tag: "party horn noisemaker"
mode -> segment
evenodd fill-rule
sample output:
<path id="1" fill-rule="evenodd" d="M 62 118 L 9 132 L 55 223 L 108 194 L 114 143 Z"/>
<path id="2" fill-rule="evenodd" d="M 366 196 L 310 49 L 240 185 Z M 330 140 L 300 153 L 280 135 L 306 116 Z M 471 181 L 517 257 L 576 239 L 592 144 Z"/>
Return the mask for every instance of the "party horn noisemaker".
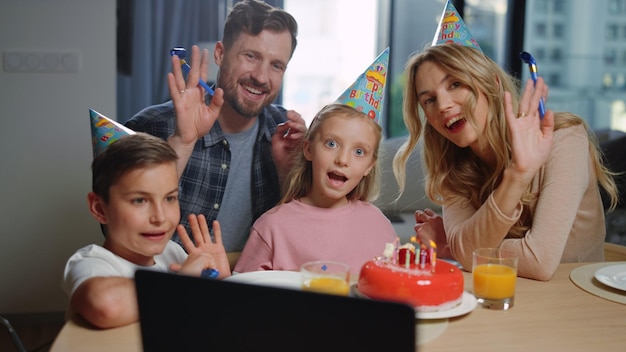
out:
<path id="1" fill-rule="evenodd" d="M 535 85 L 538 78 L 538 72 L 536 62 L 533 56 L 529 52 L 522 51 L 520 54 L 520 59 L 529 65 L 530 75 Z M 543 119 L 545 112 L 545 108 L 543 98 L 541 98 L 539 104 L 540 119 Z"/>
<path id="2" fill-rule="evenodd" d="M 188 64 L 185 59 L 187 55 L 186 49 L 185 49 L 181 47 L 176 47 L 170 50 L 170 52 L 171 56 L 176 55 L 178 56 L 182 69 L 188 74 L 190 70 L 190 66 Z M 211 96 L 215 95 L 213 90 L 205 81 L 200 78 L 199 83 Z"/>
<path id="3" fill-rule="evenodd" d="M 215 279 L 217 279 L 219 275 L 219 271 L 217 269 L 209 268 L 210 269 L 206 269 L 202 270 L 201 275 L 202 278 Z"/>

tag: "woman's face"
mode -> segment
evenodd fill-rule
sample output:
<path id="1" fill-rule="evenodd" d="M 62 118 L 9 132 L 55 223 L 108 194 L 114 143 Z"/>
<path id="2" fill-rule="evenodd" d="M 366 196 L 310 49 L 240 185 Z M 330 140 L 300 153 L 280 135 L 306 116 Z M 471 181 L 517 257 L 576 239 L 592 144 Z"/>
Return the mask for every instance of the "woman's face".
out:
<path id="1" fill-rule="evenodd" d="M 420 65 L 416 73 L 415 82 L 419 103 L 425 113 L 427 121 L 435 130 L 460 148 L 469 147 L 477 154 L 481 154 L 482 146 L 481 142 L 487 119 L 488 111 L 488 105 L 485 97 L 481 94 L 478 98 L 475 109 L 471 114 L 474 118 L 475 126 L 468 123 L 468 112 L 464 111 L 464 105 L 471 92 L 468 87 L 455 79 L 440 66 L 429 60 Z"/>

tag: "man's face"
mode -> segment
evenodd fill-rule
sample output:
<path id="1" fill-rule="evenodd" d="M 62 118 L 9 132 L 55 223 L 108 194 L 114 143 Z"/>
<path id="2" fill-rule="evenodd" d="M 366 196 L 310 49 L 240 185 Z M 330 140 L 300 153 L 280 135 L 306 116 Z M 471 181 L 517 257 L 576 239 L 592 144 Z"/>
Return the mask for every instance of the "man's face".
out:
<path id="1" fill-rule="evenodd" d="M 277 32 L 265 30 L 254 36 L 242 32 L 230 48 L 225 49 L 221 42 L 217 44 L 215 56 L 216 63 L 220 68 L 217 85 L 224 90 L 224 99 L 236 112 L 245 117 L 252 118 L 258 116 L 264 107 L 272 103 L 278 95 L 286 68 L 291 56 L 292 42 L 289 31 Z"/>

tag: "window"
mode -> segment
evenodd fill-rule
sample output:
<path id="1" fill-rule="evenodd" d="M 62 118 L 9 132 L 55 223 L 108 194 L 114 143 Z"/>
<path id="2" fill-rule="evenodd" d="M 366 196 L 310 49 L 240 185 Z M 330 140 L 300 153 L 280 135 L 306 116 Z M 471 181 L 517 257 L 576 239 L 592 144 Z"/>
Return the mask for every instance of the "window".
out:
<path id="1" fill-rule="evenodd" d="M 454 2 L 473 35 L 485 53 L 514 74 L 519 74 L 524 82 L 530 76 L 517 55 L 522 50 L 530 50 L 537 60 L 539 74 L 545 78 L 551 88 L 547 107 L 557 111 L 570 111 L 584 117 L 592 128 L 618 128 L 626 125 L 624 113 L 612 107 L 625 103 L 626 75 L 626 0 L 584 1 L 542 0 L 527 0 L 523 2 L 503 0 L 462 0 Z M 387 138 L 407 134 L 402 118 L 402 99 L 404 66 L 409 56 L 432 41 L 445 0 L 320 0 L 316 1 L 284 0 L 284 7 L 297 18 L 300 27 L 299 44 L 285 76 L 282 102 L 286 107 L 300 111 L 308 123 L 322 106 L 331 102 L 362 72 L 385 47 L 390 46 L 390 61 L 382 123 Z M 514 24 L 518 18 L 525 18 L 525 23 Z"/>
<path id="2" fill-rule="evenodd" d="M 567 3 L 563 0 L 553 0 L 553 7 L 554 13 L 559 14 L 564 14 L 565 12 L 565 7 L 571 3 L 567 2 Z"/>
<path id="3" fill-rule="evenodd" d="M 614 65 L 616 61 L 617 54 L 615 50 L 615 49 L 610 48 L 606 48 L 605 51 L 604 56 L 604 60 L 605 64 L 610 65 Z"/>
<path id="4" fill-rule="evenodd" d="M 283 94 L 283 105 L 300 113 L 305 120 L 308 126 L 317 112 L 324 106 L 332 102 L 363 73 L 379 54 L 375 39 L 379 37 L 377 21 L 377 0 L 320 0 L 314 1 L 284 0 L 284 9 L 293 15 L 298 22 L 298 45 L 284 77 Z"/>
<path id="5" fill-rule="evenodd" d="M 624 14 L 626 13 L 626 0 L 609 0 L 608 5 L 608 13 L 611 14 L 615 15 Z"/>
<path id="6" fill-rule="evenodd" d="M 535 26 L 535 35 L 540 37 L 544 37 L 544 39 L 547 35 L 547 28 L 545 23 L 536 23 Z"/>
<path id="7" fill-rule="evenodd" d="M 608 89 L 610 89 L 613 85 L 613 80 L 611 74 L 607 73 L 604 73 L 602 80 L 603 88 Z"/>
<path id="8" fill-rule="evenodd" d="M 615 85 L 617 89 L 621 89 L 622 90 L 626 89 L 626 75 L 623 73 L 618 73 L 616 76 L 615 81 Z"/>
<path id="9" fill-rule="evenodd" d="M 536 1 L 535 2 L 534 11 L 536 11 L 538 13 L 546 13 L 548 10 L 548 1 L 546 0 L 538 0 Z"/>
<path id="10" fill-rule="evenodd" d="M 616 24 L 609 24 L 608 26 L 607 24 L 606 38 L 607 40 L 612 41 L 617 40 L 618 36 L 618 30 L 619 32 L 618 25 Z"/>
<path id="11" fill-rule="evenodd" d="M 560 23 L 555 23 L 553 29 L 553 35 L 555 39 L 563 39 L 564 37 L 564 25 Z"/>
<path id="12" fill-rule="evenodd" d="M 560 87 L 561 85 L 561 78 L 559 74 L 557 73 L 553 73 L 546 77 L 546 81 L 550 86 L 551 87 Z"/>
<path id="13" fill-rule="evenodd" d="M 551 61 L 554 63 L 560 63 L 562 59 L 562 50 L 559 48 L 555 48 L 552 50 Z"/>
<path id="14" fill-rule="evenodd" d="M 545 77 L 550 87 L 549 97 L 547 107 L 557 111 L 569 111 L 584 117 L 593 129 L 616 128 L 626 125 L 624 114 L 613 108 L 618 103 L 626 102 L 623 89 L 626 67 L 623 63 L 626 47 L 622 29 L 626 24 L 626 15 L 615 16 L 616 12 L 625 11 L 626 0 L 589 1 L 537 0 L 526 0 L 526 24 L 532 23 L 535 28 L 538 22 L 553 29 L 555 38 L 553 42 L 527 34 L 524 39 L 524 47 L 535 48 L 539 46 L 545 47 L 548 57 L 544 57 L 538 52 L 536 57 L 539 74 Z M 547 2 L 558 16 L 545 16 L 545 13 L 539 13 L 537 4 Z M 576 18 L 576 21 L 563 21 L 563 18 Z M 522 79 L 527 79 L 530 75 L 524 71 Z"/>
<path id="15" fill-rule="evenodd" d="M 541 61 L 545 59 L 546 57 L 545 49 L 543 48 L 536 48 L 534 51 L 534 55 L 535 59 Z"/>

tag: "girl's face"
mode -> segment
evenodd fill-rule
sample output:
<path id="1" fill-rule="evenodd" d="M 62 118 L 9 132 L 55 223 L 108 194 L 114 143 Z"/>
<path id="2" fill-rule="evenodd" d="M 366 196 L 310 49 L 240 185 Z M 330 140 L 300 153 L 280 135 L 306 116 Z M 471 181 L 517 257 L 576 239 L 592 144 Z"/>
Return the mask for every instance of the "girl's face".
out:
<path id="1" fill-rule="evenodd" d="M 180 219 L 180 214 L 178 198 L 178 180 L 175 162 L 161 164 L 139 168 L 126 173 L 114 184 L 109 188 L 109 201 L 106 203 L 93 193 L 89 194 L 90 209 L 99 222 L 107 225 L 107 236 L 103 246 L 130 262 L 140 265 L 150 265 L 154 263 L 153 256 L 162 253 L 171 238 Z"/>
<path id="2" fill-rule="evenodd" d="M 468 123 L 468 112 L 463 111 L 463 107 L 471 91 L 468 87 L 458 81 L 436 64 L 430 61 L 426 61 L 417 69 L 415 80 L 416 84 L 415 88 L 418 95 L 418 101 L 424 112 L 428 123 L 438 132 L 460 148 L 469 147 L 479 156 L 484 147 L 481 143 L 481 137 L 485 129 L 488 113 L 488 105 L 485 97 L 481 94 L 478 98 L 474 112 L 469 114 L 473 116 L 476 128 Z"/>
<path id="3" fill-rule="evenodd" d="M 346 197 L 373 168 L 376 161 L 374 157 L 378 144 L 377 134 L 373 121 L 369 121 L 366 116 L 351 116 L 341 113 L 326 117 L 322 122 L 312 141 L 304 141 L 304 157 L 312 163 L 312 191 L 302 201 L 319 207 L 330 208 L 344 206 L 348 201 Z"/>

